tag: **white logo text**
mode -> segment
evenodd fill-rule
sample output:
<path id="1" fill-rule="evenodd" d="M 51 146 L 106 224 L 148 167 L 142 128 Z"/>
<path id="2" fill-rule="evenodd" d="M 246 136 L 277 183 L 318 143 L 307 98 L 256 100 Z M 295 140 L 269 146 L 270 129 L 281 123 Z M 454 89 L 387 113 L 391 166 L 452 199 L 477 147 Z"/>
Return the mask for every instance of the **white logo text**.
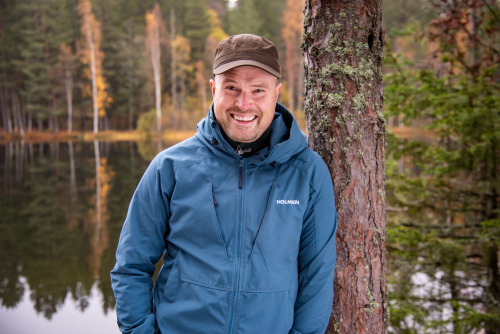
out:
<path id="1" fill-rule="evenodd" d="M 299 204 L 299 200 L 277 200 L 277 204 L 293 204 L 297 205 Z"/>

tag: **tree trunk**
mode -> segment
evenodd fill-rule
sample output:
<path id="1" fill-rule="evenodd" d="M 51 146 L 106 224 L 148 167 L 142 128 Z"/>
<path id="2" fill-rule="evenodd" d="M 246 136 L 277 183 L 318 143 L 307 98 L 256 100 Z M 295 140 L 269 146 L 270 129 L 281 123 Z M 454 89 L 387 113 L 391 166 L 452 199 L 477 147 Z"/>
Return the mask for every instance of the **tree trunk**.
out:
<path id="1" fill-rule="evenodd" d="M 134 85 L 135 81 L 133 75 L 131 75 L 129 82 L 129 88 L 128 107 L 128 121 L 129 131 L 133 131 L 133 103 Z M 133 68 L 133 66 L 130 67 Z"/>
<path id="2" fill-rule="evenodd" d="M 92 82 L 93 109 L 93 132 L 96 133 L 98 132 L 98 98 L 97 93 L 96 70 L 96 65 L 94 45 L 92 31 L 89 20 L 89 14 L 86 10 L 84 17 L 87 33 L 87 38 L 89 46 L 90 58 L 90 67 Z"/>
<path id="3" fill-rule="evenodd" d="M 0 82 L 0 107 L 2 114 L 2 119 L 4 130 L 5 131 L 9 133 L 11 132 L 9 118 L 7 113 L 7 109 L 6 104 L 4 98 L 4 91 L 1 80 Z"/>
<path id="4" fill-rule="evenodd" d="M 72 97 L 73 83 L 72 74 L 70 70 L 66 70 L 66 79 L 65 83 L 68 112 L 68 121 L 67 132 L 70 133 L 72 132 L 72 120 L 73 114 L 72 101 Z"/>
<path id="5" fill-rule="evenodd" d="M 388 311 L 385 278 L 386 254 L 385 245 L 386 224 L 385 209 L 385 172 L 386 124 L 382 110 L 383 101 L 381 68 L 383 56 L 384 35 L 381 25 L 381 0 L 364 0 L 355 2 L 306 0 L 303 44 L 305 91 L 305 111 L 309 146 L 320 154 L 329 167 L 334 184 L 338 217 L 337 240 L 337 260 L 334 286 L 335 294 L 332 315 L 328 328 L 328 333 L 375 333 L 380 334 L 387 333 L 388 321 Z"/>
<path id="6" fill-rule="evenodd" d="M 18 127 L 20 135 L 24 138 L 25 135 L 24 130 L 24 124 L 19 100 L 17 94 L 13 93 L 11 98 L 14 117 L 14 118 L 17 122 Z"/>
<path id="7" fill-rule="evenodd" d="M 176 34 L 175 27 L 175 14 L 173 6 L 170 9 L 170 32 L 171 36 L 170 40 L 171 52 L 171 89 L 172 109 L 175 115 L 177 96 L 176 74 L 176 70 L 177 64 L 176 65 L 175 47 L 175 38 Z"/>
<path id="8" fill-rule="evenodd" d="M 59 122 L 58 116 L 54 116 L 53 118 L 54 122 L 54 131 L 57 135 L 59 132 L 59 125 L 58 120 Z"/>
<path id="9" fill-rule="evenodd" d="M 186 91 L 185 86 L 185 82 L 186 78 L 185 77 L 185 73 L 180 74 L 180 90 L 181 88 L 180 104 L 179 124 L 178 125 L 180 129 L 184 124 L 184 119 L 186 118 L 185 111 Z"/>
<path id="10" fill-rule="evenodd" d="M 29 112 L 27 114 L 28 119 L 27 130 L 28 132 L 32 132 L 32 114 L 33 113 Z"/>
<path id="11" fill-rule="evenodd" d="M 155 87 L 155 100 L 157 121 L 157 132 L 161 134 L 161 86 L 160 77 L 161 73 L 160 64 L 160 35 L 159 28 L 160 22 L 158 16 L 154 11 L 154 21 L 153 34 L 151 42 L 151 53 L 153 70 Z"/>

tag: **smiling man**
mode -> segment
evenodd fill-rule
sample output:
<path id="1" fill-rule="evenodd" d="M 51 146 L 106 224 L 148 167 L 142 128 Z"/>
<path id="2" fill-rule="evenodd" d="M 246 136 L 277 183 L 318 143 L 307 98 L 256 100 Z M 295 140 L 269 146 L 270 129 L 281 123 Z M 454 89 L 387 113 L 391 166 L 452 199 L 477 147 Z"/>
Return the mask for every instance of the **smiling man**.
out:
<path id="1" fill-rule="evenodd" d="M 195 136 L 158 154 L 147 169 L 133 196 L 122 231 L 116 255 L 117 262 L 111 274 L 119 326 L 122 333 L 167 334 L 216 333 L 261 334 L 324 334 L 331 314 L 336 250 L 335 244 L 336 212 L 332 182 L 326 165 L 318 155 L 308 148 L 306 140 L 290 112 L 276 101 L 283 86 L 278 82 L 281 74 L 276 47 L 264 37 L 246 34 L 229 37 L 217 46 L 213 70 L 215 77 L 210 82 L 213 100 L 206 117 L 198 124 Z M 152 277 L 162 254 L 164 262 L 153 290 Z"/>

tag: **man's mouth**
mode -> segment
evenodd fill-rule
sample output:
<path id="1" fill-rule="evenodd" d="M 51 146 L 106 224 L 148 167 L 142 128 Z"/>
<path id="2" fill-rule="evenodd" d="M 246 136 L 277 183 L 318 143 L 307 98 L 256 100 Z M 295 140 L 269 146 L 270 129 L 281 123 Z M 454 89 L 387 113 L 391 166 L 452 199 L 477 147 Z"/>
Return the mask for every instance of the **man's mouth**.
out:
<path id="1" fill-rule="evenodd" d="M 250 122 L 254 120 L 257 116 L 255 115 L 248 115 L 242 116 L 244 115 L 239 115 L 231 114 L 231 115 L 235 120 L 245 122 Z"/>

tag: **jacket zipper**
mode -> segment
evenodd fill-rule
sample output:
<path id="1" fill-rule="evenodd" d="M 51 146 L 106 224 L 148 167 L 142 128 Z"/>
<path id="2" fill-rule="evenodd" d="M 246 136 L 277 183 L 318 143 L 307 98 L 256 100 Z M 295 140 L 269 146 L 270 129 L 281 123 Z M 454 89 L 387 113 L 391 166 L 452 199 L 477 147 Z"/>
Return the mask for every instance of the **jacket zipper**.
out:
<path id="1" fill-rule="evenodd" d="M 228 334 L 231 334 L 233 330 L 233 326 L 235 315 L 239 285 L 240 264 L 241 242 L 242 227 L 242 223 L 243 197 L 243 181 L 244 163 L 243 159 L 240 159 L 239 170 L 238 188 L 240 189 L 240 206 L 239 215 L 238 234 L 237 251 L 235 265 L 236 268 L 233 283 L 233 288 L 232 305 L 231 310 L 230 321 L 228 329 Z"/>

